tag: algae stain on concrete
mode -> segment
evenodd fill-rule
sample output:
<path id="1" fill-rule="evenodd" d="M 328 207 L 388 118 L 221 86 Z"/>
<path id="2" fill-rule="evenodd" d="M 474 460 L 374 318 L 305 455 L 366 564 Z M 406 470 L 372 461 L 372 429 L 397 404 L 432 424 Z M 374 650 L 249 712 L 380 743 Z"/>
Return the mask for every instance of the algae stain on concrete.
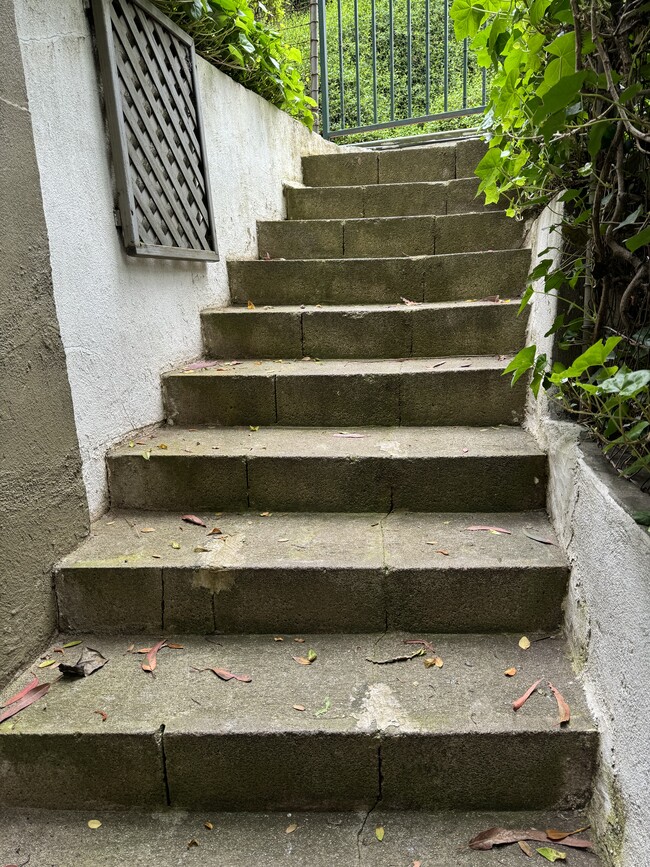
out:
<path id="1" fill-rule="evenodd" d="M 408 718 L 395 695 L 387 684 L 380 682 L 369 685 L 362 699 L 362 711 L 357 721 L 357 730 L 368 732 L 377 730 L 384 731 L 390 728 L 398 728 L 408 724 Z"/>

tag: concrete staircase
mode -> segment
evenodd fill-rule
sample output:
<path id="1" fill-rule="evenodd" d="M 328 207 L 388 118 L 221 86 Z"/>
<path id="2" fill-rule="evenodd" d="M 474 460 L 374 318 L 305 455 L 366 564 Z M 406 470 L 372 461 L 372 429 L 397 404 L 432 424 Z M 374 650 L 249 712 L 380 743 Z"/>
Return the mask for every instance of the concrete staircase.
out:
<path id="1" fill-rule="evenodd" d="M 7 809 L 0 850 L 31 827 L 40 864 L 184 864 L 185 860 L 227 867 L 254 864 L 475 865 L 522 863 L 520 849 L 472 853 L 465 845 L 472 835 L 496 823 L 517 827 L 584 824 L 597 752 L 597 735 L 561 639 L 562 606 L 568 571 L 544 515 L 547 458 L 522 428 L 524 384 L 512 389 L 501 371 L 524 340 L 525 319 L 515 315 L 530 260 L 520 224 L 477 204 L 473 170 L 482 145 L 469 141 L 403 151 L 308 157 L 304 161 L 305 188 L 287 189 L 288 221 L 258 225 L 260 261 L 229 262 L 233 307 L 203 312 L 205 362 L 163 376 L 167 425 L 135 435 L 107 456 L 112 509 L 56 574 L 61 631 L 108 656 L 109 665 L 86 679 L 56 682 L 47 697 L 0 727 L 1 802 Z M 554 682 L 572 707 L 571 723 L 559 728 L 555 700 L 546 687 L 515 714 L 511 703 L 540 677 Z M 155 677 L 142 671 L 136 650 L 163 637 L 184 646 L 160 651 Z M 84 820 L 70 830 L 70 815 L 50 812 L 61 808 L 103 818 L 105 835 L 88 838 Z M 216 667 L 252 677 L 251 683 L 223 682 L 204 669 Z M 423 638 L 434 647 L 408 661 L 382 662 L 417 651 Z M 572 865 L 595 864 L 593 854 L 571 852 Z M 317 657 L 309 666 L 293 660 L 312 649 Z M 8 690 L 9 695 L 34 676 L 26 671 Z M 181 521 L 186 511 L 201 518 L 206 527 Z M 534 641 L 527 651 L 517 645 L 522 633 Z M 468 527 L 503 527 L 509 534 Z M 423 663 L 440 656 L 443 668 Z M 118 812 L 136 806 L 149 813 Z"/>

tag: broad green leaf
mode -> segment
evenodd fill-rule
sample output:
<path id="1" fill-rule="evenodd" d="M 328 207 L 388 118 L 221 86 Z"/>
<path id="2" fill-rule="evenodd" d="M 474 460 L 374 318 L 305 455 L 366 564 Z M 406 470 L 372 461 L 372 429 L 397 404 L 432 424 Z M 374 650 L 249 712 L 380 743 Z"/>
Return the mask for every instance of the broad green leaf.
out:
<path id="1" fill-rule="evenodd" d="M 615 375 L 608 378 L 599 383 L 600 392 L 617 394 L 624 399 L 628 399 L 635 396 L 640 392 L 647 388 L 650 383 L 650 370 L 644 369 L 635 371 L 628 371 L 624 370 L 618 371 Z"/>
<path id="2" fill-rule="evenodd" d="M 560 372 L 554 372 L 551 377 L 552 381 L 557 384 L 572 378 L 576 378 L 580 376 L 591 367 L 602 366 L 612 351 L 623 338 L 615 336 L 608 339 L 605 343 L 598 341 L 590 347 L 575 360 L 570 367 Z"/>
<path id="3" fill-rule="evenodd" d="M 466 37 L 472 37 L 476 35 L 482 22 L 485 10 L 482 5 L 473 3 L 472 0 L 454 0 L 450 11 L 450 15 L 454 23 L 455 34 L 457 39 L 461 40 Z"/>
<path id="4" fill-rule="evenodd" d="M 592 125 L 589 132 L 588 149 L 589 155 L 594 159 L 595 159 L 601 148 L 603 138 L 608 131 L 612 130 L 616 127 L 613 122 L 608 120 L 603 120 Z"/>
<path id="5" fill-rule="evenodd" d="M 513 386 L 533 365 L 535 360 L 536 348 L 534 344 L 521 350 L 511 361 L 504 370 L 502 376 L 513 372 L 512 383 Z"/>
<path id="6" fill-rule="evenodd" d="M 648 226 L 631 238 L 625 241 L 625 246 L 633 253 L 641 247 L 650 244 L 650 226 Z"/>
<path id="7" fill-rule="evenodd" d="M 582 70 L 563 77 L 543 94 L 542 102 L 533 115 L 533 122 L 538 126 L 544 118 L 554 114 L 572 103 L 579 93 L 585 78 L 585 74 Z"/>
<path id="8" fill-rule="evenodd" d="M 643 206 L 641 204 L 634 212 L 630 214 L 621 222 L 615 227 L 614 231 L 618 231 L 625 226 L 630 225 L 636 223 L 639 217 L 643 210 Z"/>

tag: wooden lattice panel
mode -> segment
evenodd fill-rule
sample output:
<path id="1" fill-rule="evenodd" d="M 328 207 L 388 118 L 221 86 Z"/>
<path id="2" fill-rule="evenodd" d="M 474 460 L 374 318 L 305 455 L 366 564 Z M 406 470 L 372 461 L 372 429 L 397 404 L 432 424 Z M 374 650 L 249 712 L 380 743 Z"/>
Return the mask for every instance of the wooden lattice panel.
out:
<path id="1" fill-rule="evenodd" d="M 146 0 L 92 0 L 92 4 L 117 185 L 118 200 L 125 245 L 128 253 L 133 255 L 212 260 L 218 259 L 196 75 L 193 40 Z"/>

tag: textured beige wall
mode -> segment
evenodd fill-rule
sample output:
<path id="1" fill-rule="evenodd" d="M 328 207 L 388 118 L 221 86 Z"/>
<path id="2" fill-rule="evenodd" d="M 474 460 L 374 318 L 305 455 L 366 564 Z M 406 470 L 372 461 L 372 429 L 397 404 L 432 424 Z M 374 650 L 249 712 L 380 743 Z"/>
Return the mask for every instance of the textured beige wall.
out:
<path id="1" fill-rule="evenodd" d="M 9 674 L 41 650 L 55 626 L 56 613 L 51 574 L 53 563 L 87 532 L 88 515 L 64 352 L 53 298 L 48 241 L 20 50 L 17 37 L 12 0 L 0 0 L 0 30 L 4 39 L 0 57 L 0 303 L 0 540 L 0 686 Z"/>

